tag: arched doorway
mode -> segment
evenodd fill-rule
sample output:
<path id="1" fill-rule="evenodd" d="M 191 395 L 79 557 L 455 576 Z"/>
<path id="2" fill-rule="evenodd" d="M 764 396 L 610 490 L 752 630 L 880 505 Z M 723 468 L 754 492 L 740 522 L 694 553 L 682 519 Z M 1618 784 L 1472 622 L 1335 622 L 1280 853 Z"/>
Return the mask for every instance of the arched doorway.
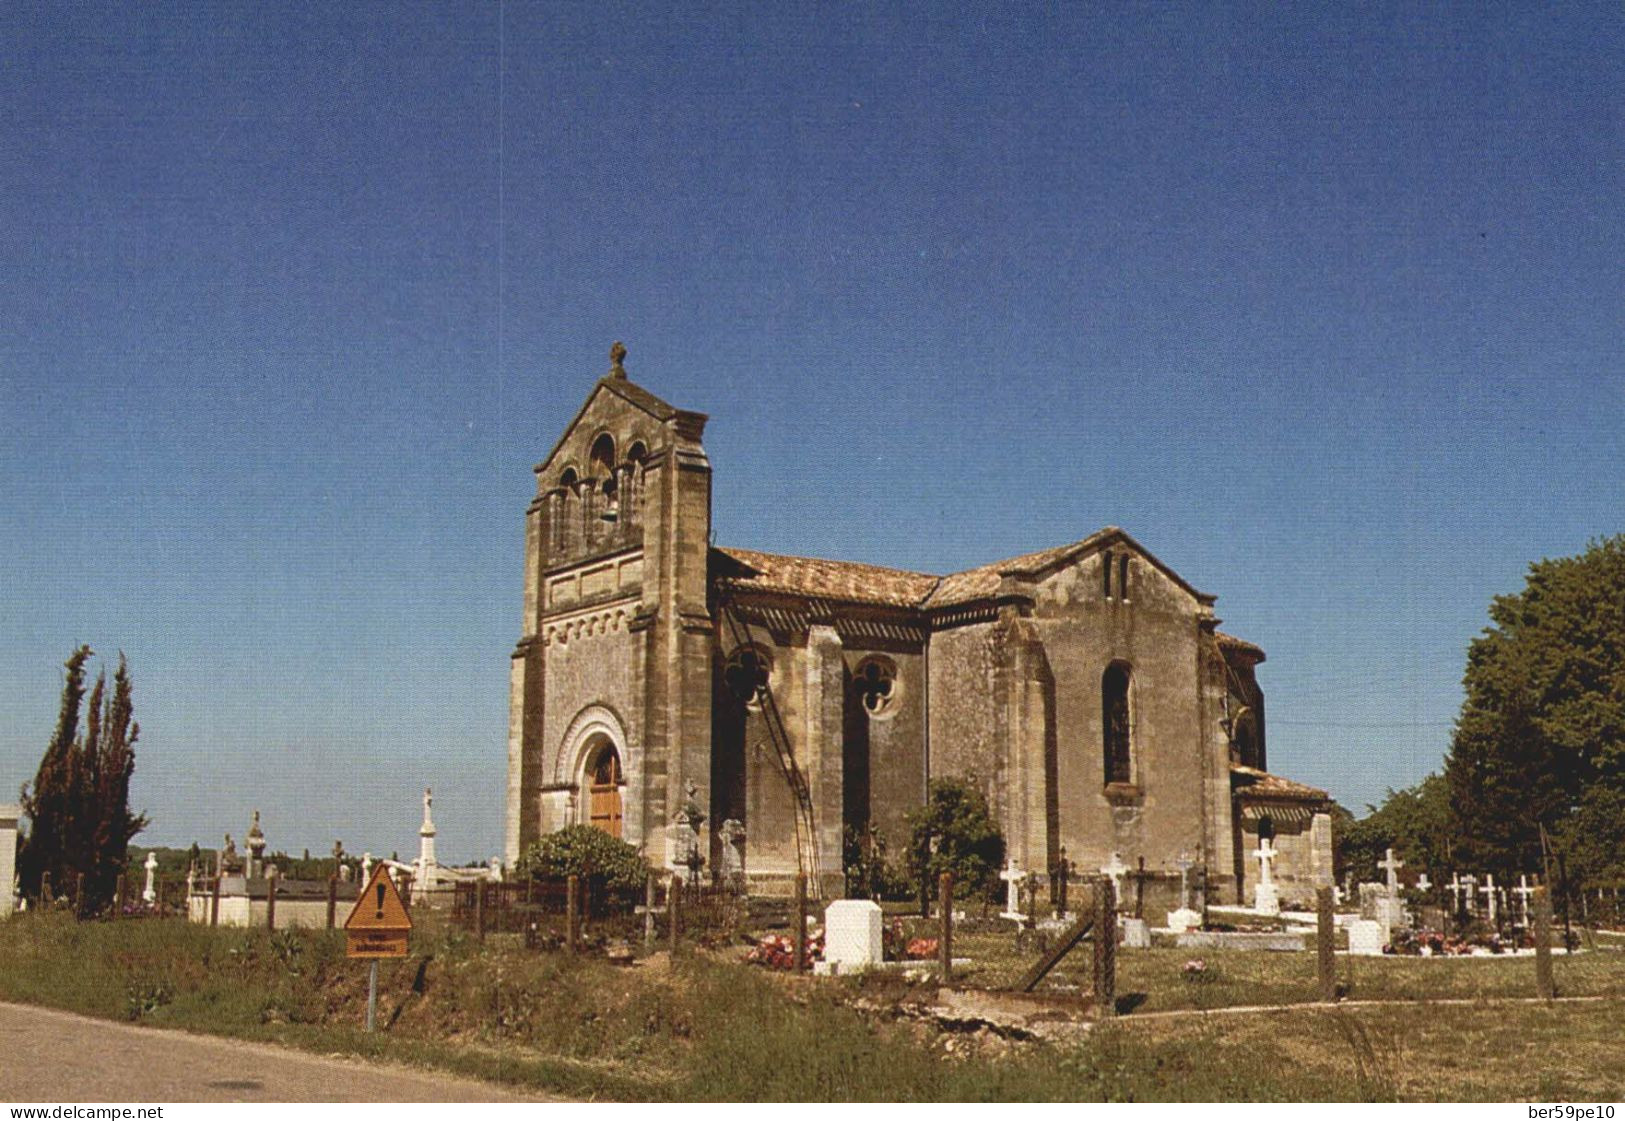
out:
<path id="1" fill-rule="evenodd" d="M 620 756 L 614 745 L 606 739 L 588 758 L 584 780 L 587 791 L 586 805 L 587 823 L 618 838 L 623 835 L 623 795 L 624 777 L 622 773 Z"/>

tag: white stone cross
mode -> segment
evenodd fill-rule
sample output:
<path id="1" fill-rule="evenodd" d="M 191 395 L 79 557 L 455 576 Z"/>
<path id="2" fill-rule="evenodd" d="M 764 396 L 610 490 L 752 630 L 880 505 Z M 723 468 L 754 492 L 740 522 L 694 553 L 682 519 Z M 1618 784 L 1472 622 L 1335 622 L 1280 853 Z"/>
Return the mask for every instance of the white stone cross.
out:
<path id="1" fill-rule="evenodd" d="M 1432 885 L 1425 871 L 1419 876 L 1416 887 L 1418 891 L 1425 893 L 1431 889 Z"/>
<path id="2" fill-rule="evenodd" d="M 1459 873 L 1453 873 L 1451 882 L 1448 886 L 1452 896 L 1454 912 L 1459 912 L 1461 905 L 1461 892 L 1466 890 L 1466 886 L 1461 879 Z"/>
<path id="3" fill-rule="evenodd" d="M 1019 868 L 1012 858 L 1008 860 L 1006 868 L 999 873 L 999 878 L 1007 883 L 1007 905 L 1002 917 L 1022 923 L 1026 922 L 1029 916 L 1022 911 L 1020 901 L 1020 885 L 1028 876 L 1027 872 Z"/>
<path id="4" fill-rule="evenodd" d="M 1122 862 L 1119 852 L 1114 851 L 1109 862 L 1098 870 L 1113 881 L 1114 897 L 1121 899 L 1122 895 L 1121 881 L 1123 877 L 1130 870 Z"/>
<path id="5" fill-rule="evenodd" d="M 1279 855 L 1269 838 L 1261 838 L 1258 849 L 1252 854 L 1253 858 L 1259 861 L 1260 869 L 1260 886 L 1273 886 L 1272 869 L 1272 863 Z"/>
<path id="6" fill-rule="evenodd" d="M 143 901 L 150 905 L 156 901 L 155 880 L 155 874 L 158 866 L 158 862 L 155 853 L 149 852 L 143 866 L 145 873 L 145 885 L 142 894 Z"/>
<path id="7" fill-rule="evenodd" d="M 1485 886 L 1479 889 L 1480 893 L 1486 895 L 1488 910 L 1488 921 L 1493 927 L 1497 922 L 1497 890 L 1494 883 L 1493 874 L 1486 874 Z"/>
<path id="8" fill-rule="evenodd" d="M 1397 874 L 1398 870 L 1404 866 L 1404 862 L 1396 859 L 1392 848 L 1387 848 L 1386 853 L 1386 859 L 1378 863 L 1378 867 L 1386 871 L 1388 893 L 1391 897 L 1397 894 L 1398 885 Z"/>
<path id="9" fill-rule="evenodd" d="M 1194 866 L 1194 862 L 1188 853 L 1182 851 L 1175 862 L 1180 874 L 1180 885 L 1179 908 L 1185 908 L 1189 906 L 1188 883 L 1188 872 Z"/>
<path id="10" fill-rule="evenodd" d="M 1529 902 L 1536 889 L 1529 885 L 1527 874 L 1520 874 L 1520 886 L 1511 890 L 1520 897 L 1522 920 L 1522 925 L 1528 927 L 1530 922 L 1529 913 Z"/>

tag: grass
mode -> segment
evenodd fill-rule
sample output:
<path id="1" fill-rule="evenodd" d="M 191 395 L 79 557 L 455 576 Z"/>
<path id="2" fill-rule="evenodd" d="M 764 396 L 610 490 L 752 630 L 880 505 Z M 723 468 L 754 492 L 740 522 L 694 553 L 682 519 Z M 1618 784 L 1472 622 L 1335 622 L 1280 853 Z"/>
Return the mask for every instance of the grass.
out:
<path id="1" fill-rule="evenodd" d="M 921 991 L 891 982 L 819 982 L 776 975 L 706 955 L 656 956 L 629 970 L 589 958 L 524 952 L 513 938 L 478 942 L 430 921 L 414 932 L 413 957 L 380 967 L 379 1034 L 363 1033 L 366 966 L 345 959 L 339 934 L 211 929 L 172 920 L 81 924 L 60 915 L 35 914 L 0 922 L 0 999 L 43 1004 L 102 1017 L 404 1062 L 577 1097 L 628 1100 L 1413 1100 L 1621 1095 L 1616 1047 L 1624 1005 L 1435 1007 L 1422 1017 L 1407 1009 L 1297 1009 L 1255 1016 L 1120 1019 L 1073 1043 L 1014 1045 L 990 1036 L 956 1034 L 906 1013 Z M 1386 962 L 1354 965 L 1355 996 L 1463 990 L 1513 993 L 1532 987 L 1532 964 L 1525 962 Z M 1199 999 L 1215 1004 L 1312 997 L 1312 954 L 1207 954 L 1216 976 Z M 1121 991 L 1144 991 L 1143 1009 L 1193 1007 L 1199 998 L 1177 974 L 1186 952 L 1148 951 L 1120 956 Z M 1600 953 L 1558 962 L 1560 986 L 1625 995 L 1625 954 Z"/>

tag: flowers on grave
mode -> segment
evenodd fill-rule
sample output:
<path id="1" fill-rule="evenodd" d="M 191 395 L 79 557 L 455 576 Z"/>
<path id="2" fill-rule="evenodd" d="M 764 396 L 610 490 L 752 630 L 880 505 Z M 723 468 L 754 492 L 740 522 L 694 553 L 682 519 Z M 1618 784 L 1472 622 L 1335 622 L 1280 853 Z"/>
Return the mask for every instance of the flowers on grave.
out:
<path id="1" fill-rule="evenodd" d="M 779 934 L 770 934 L 762 937 L 746 952 L 745 959 L 748 963 L 761 965 L 768 968 L 786 971 L 794 971 L 794 943 L 791 936 Z M 824 941 L 822 934 L 808 934 L 806 948 L 806 968 L 810 968 L 813 960 L 822 956 Z"/>
<path id="2" fill-rule="evenodd" d="M 938 956 L 940 943 L 937 938 L 911 938 L 907 943 L 905 950 L 905 956 L 907 960 L 933 960 Z"/>

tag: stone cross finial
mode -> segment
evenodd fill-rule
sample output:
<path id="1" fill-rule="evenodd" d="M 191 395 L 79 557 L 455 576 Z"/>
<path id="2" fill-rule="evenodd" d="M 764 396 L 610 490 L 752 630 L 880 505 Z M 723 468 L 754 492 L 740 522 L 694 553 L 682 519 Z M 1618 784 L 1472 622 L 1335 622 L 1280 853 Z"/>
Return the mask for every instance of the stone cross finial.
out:
<path id="1" fill-rule="evenodd" d="M 627 349 L 623 343 L 617 340 L 610 349 L 611 365 L 610 376 L 620 378 L 627 377 L 623 364 Z"/>
<path id="2" fill-rule="evenodd" d="M 431 837 L 435 835 L 436 831 L 431 817 L 432 797 L 432 789 L 426 787 L 423 796 L 423 820 L 420 830 L 420 836 Z"/>

